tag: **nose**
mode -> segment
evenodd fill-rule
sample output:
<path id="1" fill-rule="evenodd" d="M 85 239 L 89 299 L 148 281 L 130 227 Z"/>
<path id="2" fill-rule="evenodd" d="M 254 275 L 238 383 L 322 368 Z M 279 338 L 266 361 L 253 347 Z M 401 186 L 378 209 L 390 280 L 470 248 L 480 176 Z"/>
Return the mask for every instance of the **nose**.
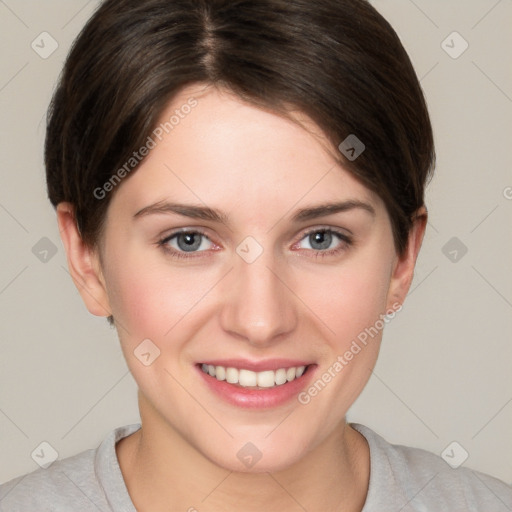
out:
<path id="1" fill-rule="evenodd" d="M 264 253 L 256 261 L 249 263 L 236 256 L 235 267 L 230 274 L 230 278 L 226 284 L 221 315 L 221 327 L 232 335 L 244 340 L 254 346 L 265 346 L 285 337 L 296 329 L 298 317 L 296 306 L 296 297 L 286 284 L 286 279 L 282 269 L 277 268 L 270 255 Z"/>

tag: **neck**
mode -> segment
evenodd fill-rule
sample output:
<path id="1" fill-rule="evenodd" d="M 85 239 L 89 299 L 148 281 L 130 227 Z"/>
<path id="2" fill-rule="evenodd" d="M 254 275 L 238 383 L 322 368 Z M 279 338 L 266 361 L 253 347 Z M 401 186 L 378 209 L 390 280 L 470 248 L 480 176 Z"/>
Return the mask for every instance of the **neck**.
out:
<path id="1" fill-rule="evenodd" d="M 178 510 L 193 512 L 207 510 L 212 512 L 243 510 L 249 512 L 265 510 L 269 512 L 288 510 L 358 512 L 362 510 L 367 495 L 370 467 L 368 445 L 363 436 L 343 422 L 331 435 L 294 465 L 282 471 L 258 473 L 241 473 L 230 471 L 215 464 L 200 453 L 167 424 L 155 422 L 144 422 L 144 415 L 141 407 L 142 429 L 117 443 L 116 450 L 122 473 L 131 498 L 137 510 L 165 511 Z"/>

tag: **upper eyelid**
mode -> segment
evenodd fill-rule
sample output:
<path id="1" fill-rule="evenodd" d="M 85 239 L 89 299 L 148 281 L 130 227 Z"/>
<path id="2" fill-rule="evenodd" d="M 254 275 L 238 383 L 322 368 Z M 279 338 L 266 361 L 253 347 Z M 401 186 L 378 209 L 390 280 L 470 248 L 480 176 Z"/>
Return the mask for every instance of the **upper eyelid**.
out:
<path id="1" fill-rule="evenodd" d="M 334 228 L 324 227 L 326 228 L 314 228 L 309 231 L 305 232 L 298 238 L 296 240 L 292 245 L 295 246 L 303 240 L 308 236 L 313 233 L 319 232 L 326 231 L 333 233 L 336 238 L 338 238 L 339 242 L 343 244 L 343 243 L 351 245 L 353 244 L 353 238 L 352 234 L 347 234 L 342 232 L 342 230 L 338 230 Z M 314 251 L 317 252 L 329 252 L 327 251 Z"/>
<path id="2" fill-rule="evenodd" d="M 352 232 L 345 228 L 339 228 L 328 226 L 320 226 L 318 227 L 314 226 L 309 229 L 307 228 L 305 229 L 307 230 L 302 232 L 302 236 L 305 236 L 311 233 L 323 231 L 329 231 L 335 233 L 335 234 L 346 235 L 347 237 L 352 235 Z"/>
<path id="3" fill-rule="evenodd" d="M 167 234 L 159 235 L 158 237 L 160 241 L 168 240 L 180 234 L 191 234 L 189 233 L 199 234 L 204 236 L 212 241 L 211 238 L 206 231 L 201 228 L 193 228 L 185 227 L 183 228 L 178 228 Z"/>
<path id="4" fill-rule="evenodd" d="M 295 244 L 300 241 L 307 236 L 313 233 L 317 232 L 326 231 L 330 232 L 339 237 L 343 241 L 347 240 L 352 241 L 354 235 L 349 230 L 341 228 L 337 228 L 326 226 L 322 226 L 318 227 L 312 227 L 312 228 L 302 232 L 298 237 L 294 243 Z"/>

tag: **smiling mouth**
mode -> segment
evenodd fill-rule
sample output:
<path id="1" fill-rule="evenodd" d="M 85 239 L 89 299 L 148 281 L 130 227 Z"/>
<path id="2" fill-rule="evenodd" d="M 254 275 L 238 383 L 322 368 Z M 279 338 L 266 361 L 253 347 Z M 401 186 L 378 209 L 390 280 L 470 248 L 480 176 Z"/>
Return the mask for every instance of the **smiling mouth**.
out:
<path id="1" fill-rule="evenodd" d="M 219 381 L 226 381 L 227 383 L 250 389 L 268 389 L 283 385 L 298 379 L 307 372 L 310 365 L 284 368 L 280 368 L 276 370 L 268 370 L 257 372 L 245 369 L 237 369 L 239 368 L 200 364 L 201 370 L 205 373 Z"/>

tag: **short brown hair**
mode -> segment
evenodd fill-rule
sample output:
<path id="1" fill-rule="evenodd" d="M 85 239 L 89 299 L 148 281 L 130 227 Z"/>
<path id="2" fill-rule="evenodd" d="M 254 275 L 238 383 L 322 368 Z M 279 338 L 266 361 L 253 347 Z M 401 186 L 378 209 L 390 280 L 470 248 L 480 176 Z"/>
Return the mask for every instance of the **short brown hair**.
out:
<path id="1" fill-rule="evenodd" d="M 424 97 L 409 57 L 392 27 L 366 0 L 169 0 L 106 0 L 99 7 L 73 44 L 49 110 L 45 150 L 48 192 L 53 206 L 65 200 L 74 204 L 77 224 L 84 241 L 92 246 L 97 243 L 111 195 L 99 200 L 92 191 L 105 184 L 147 139 L 166 105 L 186 85 L 198 82 L 224 87 L 254 105 L 285 115 L 291 106 L 304 113 L 318 125 L 335 148 L 352 133 L 365 144 L 365 151 L 353 162 L 337 150 L 340 163 L 384 201 L 391 220 L 396 250 L 401 253 L 405 250 L 414 212 L 424 204 L 424 188 L 433 169 L 435 158 L 432 130 Z"/>

